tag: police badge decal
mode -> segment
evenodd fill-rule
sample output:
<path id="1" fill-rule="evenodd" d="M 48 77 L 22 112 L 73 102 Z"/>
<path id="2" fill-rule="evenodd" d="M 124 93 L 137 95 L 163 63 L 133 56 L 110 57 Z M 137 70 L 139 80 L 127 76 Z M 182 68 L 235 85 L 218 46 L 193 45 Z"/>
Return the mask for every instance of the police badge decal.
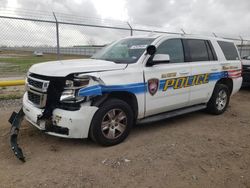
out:
<path id="1" fill-rule="evenodd" d="M 159 80 L 154 78 L 149 80 L 148 81 L 148 90 L 149 92 L 152 96 L 155 95 L 158 89 L 159 85 Z"/>

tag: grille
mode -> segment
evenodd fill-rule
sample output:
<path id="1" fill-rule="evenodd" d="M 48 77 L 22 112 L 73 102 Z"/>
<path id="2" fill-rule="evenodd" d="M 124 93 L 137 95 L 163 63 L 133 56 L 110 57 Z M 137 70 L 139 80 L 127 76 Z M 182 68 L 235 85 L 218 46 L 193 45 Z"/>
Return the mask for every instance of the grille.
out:
<path id="1" fill-rule="evenodd" d="M 28 84 L 27 85 L 28 100 L 34 105 L 40 108 L 41 108 L 45 107 L 47 98 L 47 91 L 49 84 L 49 80 L 43 80 L 36 78 L 30 77 L 30 75 L 27 79 Z"/>
<path id="2" fill-rule="evenodd" d="M 36 94 L 29 91 L 28 92 L 28 97 L 29 101 L 30 101 L 36 105 L 40 105 L 41 100 L 41 96 Z"/>
<path id="3" fill-rule="evenodd" d="M 30 85 L 36 88 L 42 89 L 43 87 L 43 82 L 37 81 L 33 79 L 28 78 L 28 80 L 27 80 L 29 85 Z"/>

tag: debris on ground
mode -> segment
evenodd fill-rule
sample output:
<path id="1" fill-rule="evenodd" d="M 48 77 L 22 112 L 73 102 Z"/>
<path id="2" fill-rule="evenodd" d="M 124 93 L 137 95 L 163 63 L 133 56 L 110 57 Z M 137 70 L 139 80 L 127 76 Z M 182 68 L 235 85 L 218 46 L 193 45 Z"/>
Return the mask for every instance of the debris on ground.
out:
<path id="1" fill-rule="evenodd" d="M 128 159 L 123 157 L 119 157 L 121 158 L 109 159 L 105 159 L 102 161 L 102 165 L 103 164 L 107 166 L 110 166 L 114 168 L 116 168 L 126 163 L 128 163 L 132 161 Z"/>

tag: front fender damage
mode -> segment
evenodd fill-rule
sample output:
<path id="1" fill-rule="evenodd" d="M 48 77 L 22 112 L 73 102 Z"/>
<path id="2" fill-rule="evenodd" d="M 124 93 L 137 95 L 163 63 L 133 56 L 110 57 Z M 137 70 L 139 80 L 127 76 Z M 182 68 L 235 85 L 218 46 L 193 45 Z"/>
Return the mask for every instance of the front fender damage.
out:
<path id="1" fill-rule="evenodd" d="M 17 142 L 17 139 L 19 132 L 21 124 L 22 121 L 24 117 L 24 113 L 22 108 L 21 108 L 18 113 L 14 112 L 12 114 L 9 120 L 9 121 L 12 126 L 11 125 L 10 136 L 10 140 L 11 148 L 13 151 L 16 157 L 23 162 L 25 162 L 25 158 L 23 154 L 22 150 L 19 146 Z"/>

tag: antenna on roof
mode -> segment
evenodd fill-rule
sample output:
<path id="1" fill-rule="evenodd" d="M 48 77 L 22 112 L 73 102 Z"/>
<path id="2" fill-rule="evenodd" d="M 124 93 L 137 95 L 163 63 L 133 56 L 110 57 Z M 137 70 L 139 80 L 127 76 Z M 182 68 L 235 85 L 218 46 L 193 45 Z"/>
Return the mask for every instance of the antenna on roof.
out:
<path id="1" fill-rule="evenodd" d="M 213 33 L 214 37 L 218 37 L 213 31 L 212 35 Z"/>

